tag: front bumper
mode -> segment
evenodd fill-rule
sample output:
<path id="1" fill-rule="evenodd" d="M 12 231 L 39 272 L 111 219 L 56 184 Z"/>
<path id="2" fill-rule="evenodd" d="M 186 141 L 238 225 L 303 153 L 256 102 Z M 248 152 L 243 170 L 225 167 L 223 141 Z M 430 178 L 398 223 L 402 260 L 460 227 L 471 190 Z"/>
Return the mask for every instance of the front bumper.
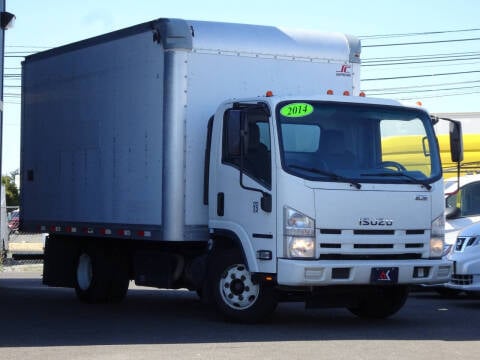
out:
<path id="1" fill-rule="evenodd" d="M 439 284 L 449 282 L 452 268 L 451 262 L 442 259 L 434 260 L 423 259 L 413 260 L 400 260 L 396 261 L 390 260 L 369 261 L 357 260 L 346 260 L 342 261 L 330 260 L 307 260 L 279 259 L 277 279 L 279 285 L 294 286 L 316 286 L 339 285 L 365 285 L 372 284 L 372 272 L 374 268 L 398 268 L 398 280 L 395 284 Z M 382 282 L 375 281 L 376 286 Z M 385 284 L 391 284 L 391 282 L 386 281 Z"/>
<path id="2" fill-rule="evenodd" d="M 473 246 L 467 247 L 462 251 L 458 252 L 452 252 L 449 257 L 449 259 L 453 265 L 453 272 L 450 281 L 445 286 L 449 288 L 464 291 L 480 291 L 480 252 L 478 246 Z"/>
<path id="3" fill-rule="evenodd" d="M 476 291 L 474 292 L 480 291 L 480 274 L 452 274 L 452 278 L 449 282 L 445 284 L 445 287 L 452 289 L 469 292 L 470 291 Z"/>

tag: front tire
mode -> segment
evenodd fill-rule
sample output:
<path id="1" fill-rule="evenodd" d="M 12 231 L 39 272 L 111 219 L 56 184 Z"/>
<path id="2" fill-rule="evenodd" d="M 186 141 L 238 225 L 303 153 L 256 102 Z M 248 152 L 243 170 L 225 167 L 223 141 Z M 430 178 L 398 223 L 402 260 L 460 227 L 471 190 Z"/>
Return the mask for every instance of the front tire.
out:
<path id="1" fill-rule="evenodd" d="M 227 250 L 229 251 L 215 252 L 212 256 L 212 261 L 208 279 L 209 279 L 211 298 L 217 309 L 227 320 L 243 323 L 253 323 L 263 321 L 269 318 L 276 308 L 277 304 L 277 299 L 274 288 L 265 284 L 254 281 L 241 255 L 237 251 Z"/>
<path id="2" fill-rule="evenodd" d="M 371 289 L 367 294 L 367 295 L 361 298 L 356 306 L 347 308 L 349 311 L 362 318 L 382 319 L 391 316 L 399 311 L 403 306 L 408 298 L 409 290 L 408 286 L 394 286 L 390 287 L 386 286 L 384 287 L 376 287 Z"/>

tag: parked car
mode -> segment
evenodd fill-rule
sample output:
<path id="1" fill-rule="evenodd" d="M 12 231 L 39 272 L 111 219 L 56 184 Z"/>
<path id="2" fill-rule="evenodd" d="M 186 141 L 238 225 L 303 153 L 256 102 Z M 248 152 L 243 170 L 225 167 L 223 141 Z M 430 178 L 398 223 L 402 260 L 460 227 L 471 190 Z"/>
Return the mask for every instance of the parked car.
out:
<path id="1" fill-rule="evenodd" d="M 460 232 L 458 237 L 454 246 L 448 254 L 446 258 L 453 262 L 453 273 L 450 282 L 446 283 L 444 288 L 451 290 L 452 293 L 458 292 L 475 293 L 480 294 L 480 221 L 467 227 Z"/>
<path id="2" fill-rule="evenodd" d="M 457 180 L 453 178 L 449 178 L 445 183 L 446 218 L 445 231 L 445 244 L 446 242 L 445 255 L 455 243 L 459 232 L 464 228 L 472 224 L 480 221 L 480 174 L 473 175 L 465 175 L 460 178 L 460 187 L 457 186 Z"/>
<path id="3" fill-rule="evenodd" d="M 8 227 L 10 231 L 11 232 L 18 231 L 20 223 L 20 212 L 18 209 L 12 211 L 7 215 L 8 219 Z"/>

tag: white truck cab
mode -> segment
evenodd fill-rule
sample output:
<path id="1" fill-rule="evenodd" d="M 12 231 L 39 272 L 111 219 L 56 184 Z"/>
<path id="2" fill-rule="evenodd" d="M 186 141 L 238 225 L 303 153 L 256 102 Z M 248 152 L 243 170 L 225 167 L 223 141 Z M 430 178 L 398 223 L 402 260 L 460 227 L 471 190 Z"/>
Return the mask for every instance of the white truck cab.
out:
<path id="1" fill-rule="evenodd" d="M 249 271 L 273 279 L 278 286 L 299 288 L 314 287 L 327 291 L 329 286 L 350 287 L 352 297 L 371 286 L 381 286 L 384 293 L 377 298 L 370 292 L 369 304 L 351 308 L 355 313 L 382 316 L 390 315 L 404 303 L 407 285 L 446 282 L 450 275 L 450 264 L 441 258 L 443 247 L 444 215 L 443 185 L 440 160 L 430 117 L 422 109 L 405 107 L 394 101 L 340 96 L 284 97 L 274 96 L 224 103 L 216 113 L 213 125 L 210 164 L 209 211 L 209 226 L 212 238 L 218 242 L 227 234 L 238 239 L 244 252 L 244 260 Z M 424 161 L 411 163 L 406 156 L 404 162 L 392 161 L 381 145 L 396 137 L 407 135 Z M 394 305 L 387 309 L 378 305 L 388 296 Z M 225 301 L 234 307 L 239 297 L 225 297 Z"/>

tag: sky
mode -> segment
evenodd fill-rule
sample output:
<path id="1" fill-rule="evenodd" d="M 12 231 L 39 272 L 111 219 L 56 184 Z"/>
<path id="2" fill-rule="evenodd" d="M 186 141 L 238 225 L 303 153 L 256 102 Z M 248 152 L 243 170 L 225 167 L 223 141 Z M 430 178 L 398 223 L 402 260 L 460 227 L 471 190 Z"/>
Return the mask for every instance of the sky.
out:
<path id="1" fill-rule="evenodd" d="M 159 18 L 180 18 L 184 19 L 243 23 L 346 33 L 359 37 L 362 41 L 361 86 L 368 96 L 389 97 L 409 102 L 421 101 L 424 107 L 432 113 L 457 112 L 480 112 L 480 0 L 369 0 L 365 1 L 285 0 L 246 0 L 236 1 L 214 0 L 133 0 L 84 0 L 80 1 L 50 0 L 6 0 L 6 10 L 16 15 L 15 26 L 5 32 L 5 63 L 2 174 L 8 174 L 20 167 L 20 85 L 21 63 L 23 56 Z"/>

